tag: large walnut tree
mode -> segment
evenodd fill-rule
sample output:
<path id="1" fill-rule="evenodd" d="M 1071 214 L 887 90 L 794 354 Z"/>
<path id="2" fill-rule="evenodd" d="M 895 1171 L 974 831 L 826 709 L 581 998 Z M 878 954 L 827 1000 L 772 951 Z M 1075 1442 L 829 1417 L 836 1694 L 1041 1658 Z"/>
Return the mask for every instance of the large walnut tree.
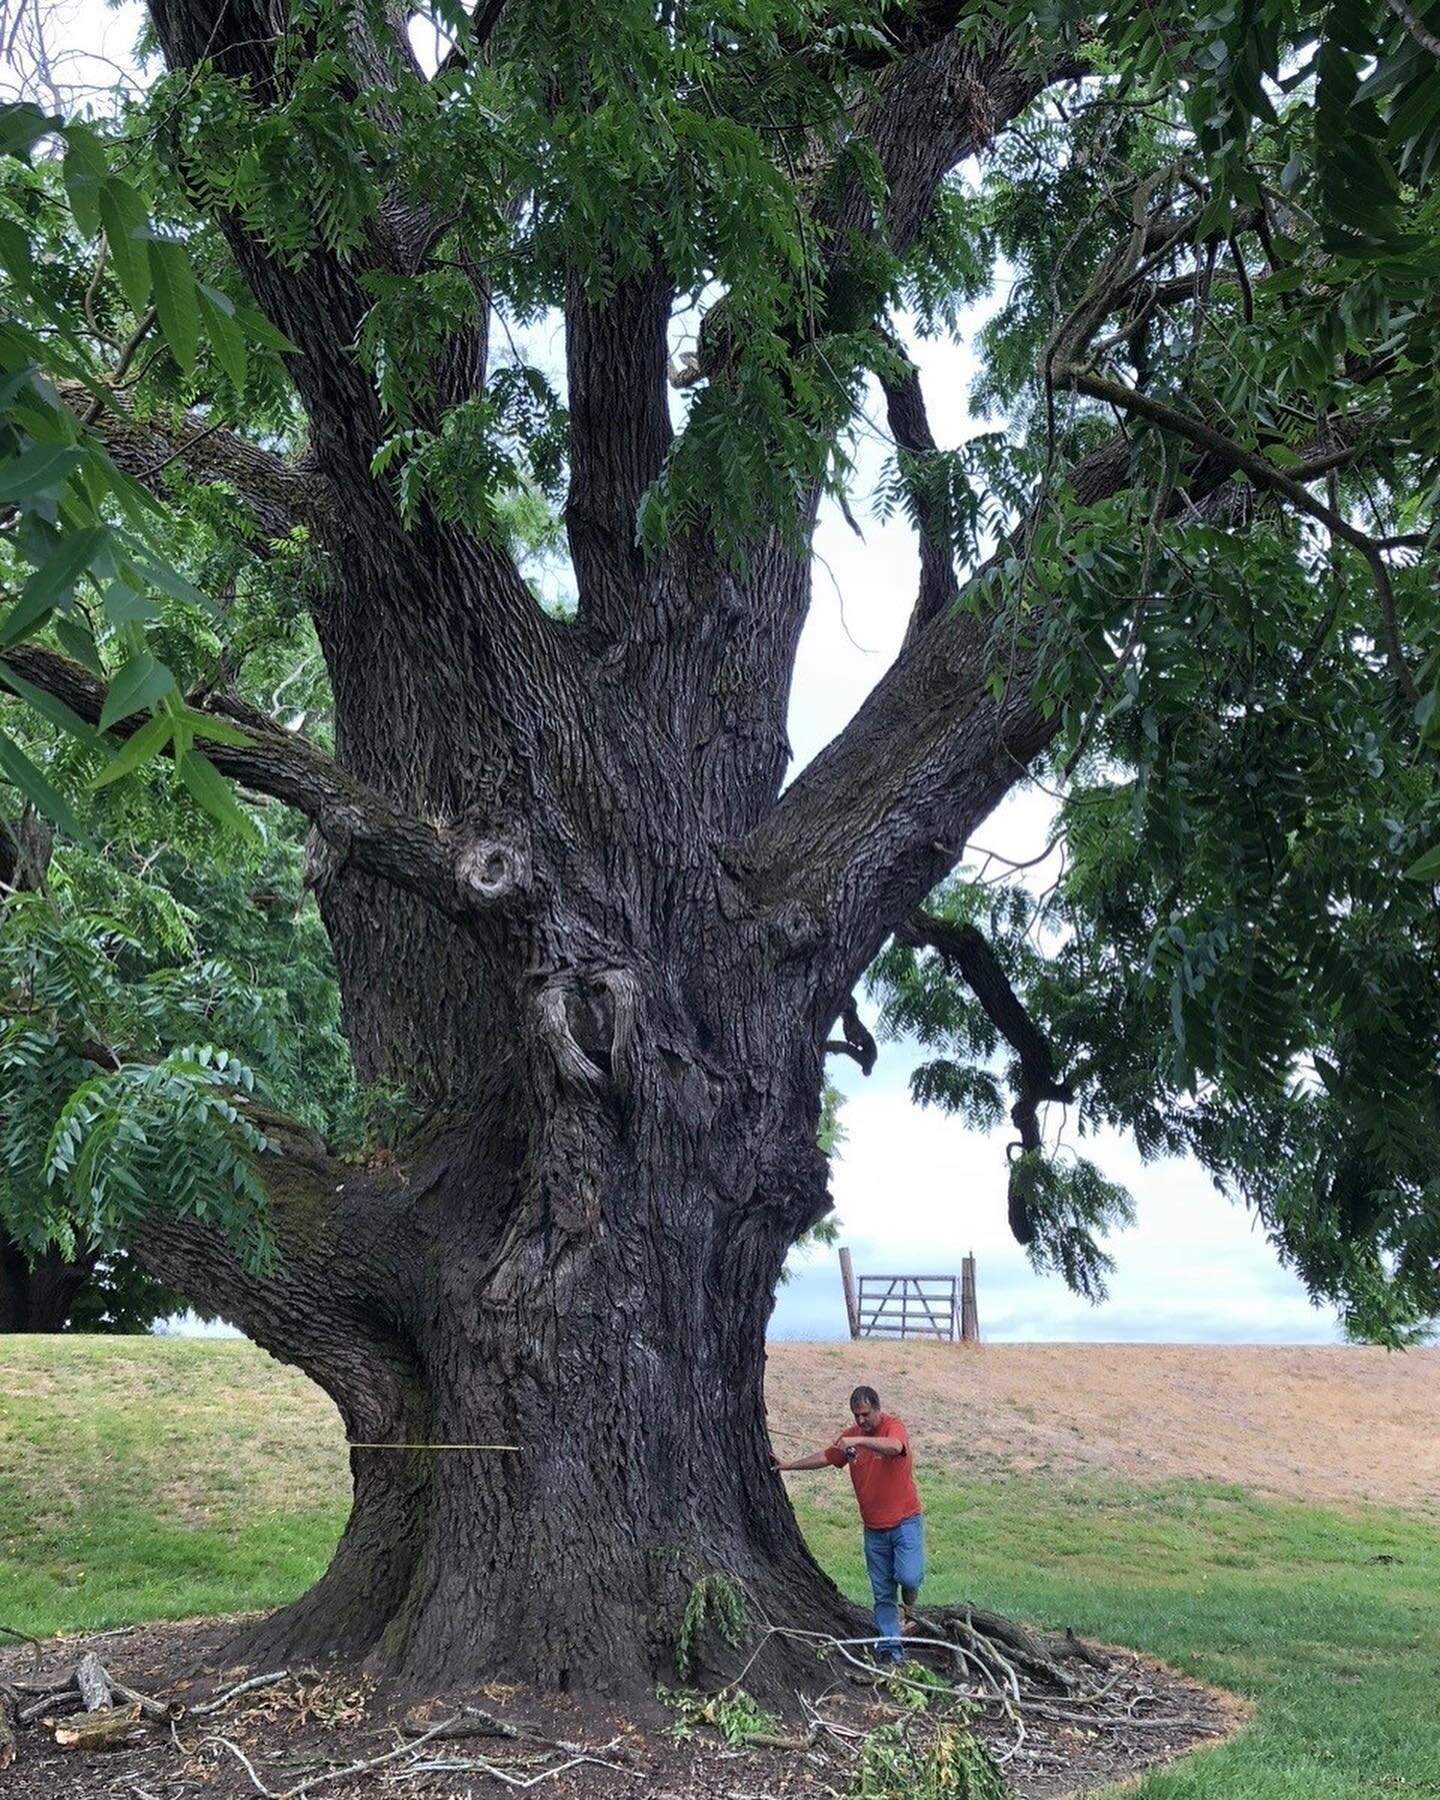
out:
<path id="1" fill-rule="evenodd" d="M 1009 1186 L 1016 1235 L 1083 1287 L 1104 1272 L 1095 1237 L 1126 1199 L 1045 1142 L 1045 1105 L 1130 1125 L 1147 1149 L 1190 1147 L 1257 1208 L 1281 1252 L 1360 1329 L 1396 1337 L 1436 1307 L 1436 800 L 1426 744 L 1435 724 L 1436 233 L 1433 14 L 1396 4 L 1091 10 L 1062 5 L 486 0 L 431 71 L 403 6 L 152 0 L 159 79 L 112 128 L 12 115 L 3 236 L 19 321 L 1 340 L 14 603 L 1 664 L 19 699 L 86 737 L 82 772 L 163 779 L 239 831 L 245 817 L 217 775 L 312 822 L 309 876 L 333 947 L 358 1076 L 406 1092 L 425 1123 L 396 1153 L 353 1161 L 237 1097 L 235 1132 L 264 1130 L 223 1205 L 116 1207 L 141 1263 L 321 1384 L 355 1444 L 515 1444 L 514 1455 L 353 1450 L 354 1511 L 328 1574 L 251 1636 L 251 1655 L 363 1654 L 410 1680 L 499 1671 L 556 1686 L 633 1691 L 667 1675 L 691 1584 L 727 1572 L 766 1617 L 823 1626 L 843 1617 L 769 1466 L 762 1392 L 765 1325 L 786 1252 L 830 1207 L 818 1129 L 826 1052 L 871 1055 L 852 997 L 880 952 L 891 1017 L 944 1045 L 925 1094 L 992 1117 L 1006 1060 L 1020 1142 Z M 920 563 L 903 649 L 851 721 L 806 768 L 790 771 L 786 723 L 818 507 L 846 489 L 853 432 L 867 407 L 893 447 L 882 498 L 914 519 Z M 1011 429 L 938 446 L 906 334 L 939 329 L 996 282 L 980 397 Z M 246 680 L 264 635 L 233 626 L 252 578 L 284 591 L 322 648 L 334 723 L 299 731 Z M 1006 793 L 1033 777 L 1055 786 L 1069 864 L 1044 903 L 981 879 L 965 847 Z M 518 546 L 551 503 L 563 521 L 574 610 L 542 605 Z M 78 829 L 59 771 L 9 735 L 5 774 L 29 800 Z M 54 1206 L 102 1178 L 80 1107 L 52 1146 Z M 563 393 L 529 358 L 563 325 Z M 53 236 L 58 145 L 70 222 Z M 48 277 L 21 255 L 48 232 Z"/>

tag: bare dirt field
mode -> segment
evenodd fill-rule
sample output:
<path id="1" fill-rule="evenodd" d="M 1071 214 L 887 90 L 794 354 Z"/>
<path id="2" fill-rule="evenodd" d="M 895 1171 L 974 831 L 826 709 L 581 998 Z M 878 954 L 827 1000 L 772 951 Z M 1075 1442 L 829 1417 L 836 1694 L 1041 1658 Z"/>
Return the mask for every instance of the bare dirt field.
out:
<path id="1" fill-rule="evenodd" d="M 772 1431 L 810 1446 L 827 1441 L 845 1421 L 851 1387 L 866 1382 L 909 1424 L 919 1466 L 941 1464 L 958 1473 L 1044 1472 L 1060 1477 L 1104 1473 L 1147 1484 L 1177 1479 L 1213 1481 L 1320 1503 L 1380 1502 L 1440 1511 L 1440 1348 L 1397 1353 L 1372 1348 L 1049 1344 L 1000 1344 L 971 1348 L 937 1343 L 865 1341 L 833 1343 L 779 1342 L 770 1345 L 767 1396 Z"/>

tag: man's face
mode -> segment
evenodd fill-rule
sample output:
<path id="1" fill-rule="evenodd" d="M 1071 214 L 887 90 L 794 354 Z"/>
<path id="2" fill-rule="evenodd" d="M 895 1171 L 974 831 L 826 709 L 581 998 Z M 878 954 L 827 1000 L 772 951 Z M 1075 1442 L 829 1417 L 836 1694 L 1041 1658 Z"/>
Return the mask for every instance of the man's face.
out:
<path id="1" fill-rule="evenodd" d="M 872 1435 L 881 1417 L 880 1408 L 862 1400 L 851 1408 L 854 1421 L 862 1435 Z"/>

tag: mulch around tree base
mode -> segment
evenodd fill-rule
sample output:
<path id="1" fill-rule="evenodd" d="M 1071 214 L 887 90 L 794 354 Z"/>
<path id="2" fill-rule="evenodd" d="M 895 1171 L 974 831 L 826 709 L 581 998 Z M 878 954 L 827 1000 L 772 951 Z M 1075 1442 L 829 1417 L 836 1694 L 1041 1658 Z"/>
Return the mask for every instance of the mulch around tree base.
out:
<path id="1" fill-rule="evenodd" d="M 36 1723 L 19 1727 L 14 1764 L 0 1774 L 0 1795 L 25 1800 L 251 1800 L 264 1793 L 315 1800 L 376 1800 L 413 1795 L 425 1800 L 473 1800 L 520 1790 L 520 1784 L 554 1769 L 528 1789 L 544 1800 L 606 1800 L 623 1795 L 658 1800 L 819 1800 L 848 1792 L 855 1777 L 854 1734 L 900 1716 L 893 1698 L 840 1674 L 816 1710 L 834 1730 L 808 1727 L 815 1713 L 780 1726 L 801 1748 L 731 1748 L 705 1726 L 686 1737 L 618 1709 L 501 1685 L 440 1695 L 418 1709 L 426 1721 L 442 1722 L 471 1705 L 497 1721 L 523 1724 L 529 1739 L 474 1734 L 417 1745 L 399 1731 L 404 1718 L 415 1728 L 415 1697 L 397 1698 L 357 1670 L 332 1665 L 237 1695 L 218 1711 L 196 1717 L 191 1710 L 260 1671 L 227 1665 L 225 1653 L 240 1621 L 223 1618 L 54 1640 L 43 1647 L 42 1673 L 68 1677 L 82 1653 L 92 1649 L 116 1683 L 187 1710 L 172 1725 L 152 1721 L 110 1749 L 86 1752 L 58 1747 L 53 1730 Z M 996 1754 L 1011 1753 L 1004 1769 L 1016 1800 L 1048 1800 L 1105 1786 L 1234 1734 L 1249 1716 L 1244 1703 L 1132 1653 L 1107 1649 L 1102 1729 L 1063 1718 L 1027 1720 L 1023 1738 L 1000 1716 L 971 1718 L 972 1725 Z M 0 1684 L 33 1679 L 35 1653 L 22 1647 L 0 1652 Z M 908 1715 L 917 1745 L 935 1728 L 928 1715 Z M 346 1766 L 382 1757 L 403 1744 L 403 1755 L 350 1775 Z M 561 1767 L 585 1750 L 593 1759 Z"/>

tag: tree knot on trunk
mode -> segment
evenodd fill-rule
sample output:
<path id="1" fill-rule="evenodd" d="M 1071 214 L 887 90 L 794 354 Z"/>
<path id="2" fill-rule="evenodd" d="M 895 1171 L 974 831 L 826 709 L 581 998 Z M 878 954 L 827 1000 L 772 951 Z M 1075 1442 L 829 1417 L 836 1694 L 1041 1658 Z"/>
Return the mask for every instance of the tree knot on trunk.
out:
<path id="1" fill-rule="evenodd" d="M 610 1062 L 612 1079 L 618 1092 L 625 1095 L 631 1087 L 636 1053 L 637 1024 L 640 996 L 640 983 L 634 971 L 626 968 L 616 967 L 602 970 L 593 977 L 592 986 L 608 999 L 610 1010 Z"/>
<path id="2" fill-rule="evenodd" d="M 531 877 L 531 863 L 528 845 L 498 838 L 477 837 L 463 843 L 456 857 L 456 876 L 463 891 L 481 905 L 496 905 L 513 898 L 529 888 Z"/>
<path id="3" fill-rule="evenodd" d="M 813 954 L 822 948 L 827 936 L 825 922 L 814 907 L 800 899 L 789 899 L 777 906 L 770 915 L 771 934 L 783 958 L 787 960 L 798 960 Z"/>
<path id="4" fill-rule="evenodd" d="M 571 1092 L 597 1094 L 609 1089 L 624 1097 L 633 1085 L 641 984 L 633 969 L 610 965 L 586 974 L 570 971 L 552 977 L 541 990 L 537 1004 L 540 1036 L 547 1047 L 561 1081 Z"/>

